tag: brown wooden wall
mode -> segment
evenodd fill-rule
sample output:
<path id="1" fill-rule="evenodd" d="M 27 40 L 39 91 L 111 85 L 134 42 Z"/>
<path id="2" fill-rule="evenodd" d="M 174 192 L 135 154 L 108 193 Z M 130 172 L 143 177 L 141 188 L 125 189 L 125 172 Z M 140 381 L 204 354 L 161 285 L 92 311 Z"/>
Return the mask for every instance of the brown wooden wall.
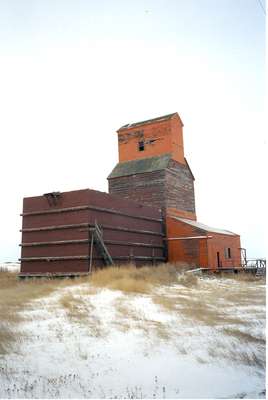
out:
<path id="1" fill-rule="evenodd" d="M 146 205 L 161 208 L 164 210 L 171 208 L 181 212 L 181 216 L 186 216 L 196 220 L 195 209 L 194 179 L 190 171 L 188 166 L 171 159 L 167 168 L 156 171 L 136 174 L 112 178 L 108 178 L 109 184 L 109 193 L 119 196 L 126 199 L 130 199 Z"/>
<path id="2" fill-rule="evenodd" d="M 151 206 L 159 208 L 163 208 L 165 204 L 165 170 L 143 173 L 136 174 L 109 179 L 109 193 L 119 196 L 126 199 L 130 199 L 139 202 L 148 206 Z"/>
<path id="3" fill-rule="evenodd" d="M 195 219 L 195 202 L 194 183 L 194 179 L 188 166 L 171 159 L 169 163 L 168 167 L 165 171 L 165 209 L 175 209 L 184 212 L 192 214 Z"/>
<path id="4" fill-rule="evenodd" d="M 91 234 L 88 229 L 94 226 L 95 220 L 101 226 L 105 243 L 115 263 L 121 263 L 134 262 L 139 265 L 144 264 L 150 264 L 164 261 L 163 232 L 162 216 L 160 210 L 97 191 L 87 189 L 61 193 L 54 205 L 51 196 L 42 196 L 25 198 L 23 204 L 23 212 L 21 254 L 21 274 L 68 273 L 88 272 Z M 94 247 L 93 256 L 93 265 L 98 266 L 103 266 L 103 260 Z"/>

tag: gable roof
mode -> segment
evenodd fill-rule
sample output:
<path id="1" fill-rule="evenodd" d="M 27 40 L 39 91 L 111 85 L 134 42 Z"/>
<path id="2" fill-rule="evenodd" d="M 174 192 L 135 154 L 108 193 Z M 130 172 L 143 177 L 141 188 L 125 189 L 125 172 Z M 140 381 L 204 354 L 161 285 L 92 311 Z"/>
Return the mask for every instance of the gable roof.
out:
<path id="1" fill-rule="evenodd" d="M 134 160 L 118 163 L 112 171 L 108 177 L 108 179 L 125 176 L 142 173 L 151 172 L 164 169 L 168 167 L 169 162 L 171 158 L 171 154 L 166 154 L 162 155 L 153 157 Z"/>
<path id="2" fill-rule="evenodd" d="M 117 132 L 121 131 L 122 130 L 129 129 L 138 126 L 148 124 L 155 122 L 161 122 L 170 119 L 175 116 L 177 115 L 178 116 L 181 123 L 183 126 L 183 124 L 177 112 L 174 113 L 170 114 L 169 114 L 151 119 L 137 122 L 133 123 L 126 124 L 119 128 Z"/>
<path id="3" fill-rule="evenodd" d="M 195 227 L 202 230 L 208 232 L 212 232 L 227 235 L 234 236 L 238 236 L 237 234 L 230 231 L 221 229 L 215 228 L 193 220 L 172 216 L 172 218 L 187 224 Z"/>

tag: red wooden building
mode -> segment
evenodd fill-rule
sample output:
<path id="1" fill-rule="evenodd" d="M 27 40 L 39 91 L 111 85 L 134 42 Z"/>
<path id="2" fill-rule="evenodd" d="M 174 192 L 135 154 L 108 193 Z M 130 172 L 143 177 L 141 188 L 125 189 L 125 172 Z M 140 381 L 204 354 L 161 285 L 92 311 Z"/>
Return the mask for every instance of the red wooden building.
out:
<path id="1" fill-rule="evenodd" d="M 240 236 L 230 231 L 210 227 L 196 221 L 173 216 L 167 216 L 168 257 L 170 262 L 182 261 L 194 266 L 198 266 L 204 268 L 218 269 L 225 268 L 235 268 L 240 267 L 241 263 L 240 248 Z"/>

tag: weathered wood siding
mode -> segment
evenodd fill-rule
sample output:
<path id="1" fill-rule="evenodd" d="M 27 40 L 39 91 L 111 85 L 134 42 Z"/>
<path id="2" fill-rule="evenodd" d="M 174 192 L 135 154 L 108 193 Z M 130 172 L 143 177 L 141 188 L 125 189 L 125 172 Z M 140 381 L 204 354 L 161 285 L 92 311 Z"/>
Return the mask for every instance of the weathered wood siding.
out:
<path id="1" fill-rule="evenodd" d="M 166 199 L 165 184 L 166 175 L 165 170 L 159 170 L 161 171 L 156 171 L 125 176 L 109 179 L 109 193 L 115 195 L 119 196 L 126 199 L 130 199 L 138 202 L 145 205 L 160 208 L 164 208 Z"/>
<path id="2" fill-rule="evenodd" d="M 151 264 L 164 261 L 163 228 L 162 216 L 160 210 L 97 191 L 87 189 L 61 193 L 54 205 L 44 196 L 25 198 L 23 204 L 23 212 L 21 254 L 21 271 L 22 275 L 33 274 L 67 274 L 86 273 L 89 268 L 89 262 L 91 235 L 88 229 L 94 227 L 95 221 L 100 225 L 103 231 L 104 242 L 116 264 L 133 262 L 138 265 Z M 94 246 L 93 253 L 93 266 L 104 266 L 103 259 Z"/>
<path id="3" fill-rule="evenodd" d="M 187 213 L 195 214 L 195 205 L 194 180 L 188 166 L 171 159 L 167 168 L 161 170 L 118 177 L 109 179 L 109 193 L 117 195 L 126 199 L 131 199 L 146 205 L 161 208 L 165 211 L 165 210 L 170 208 Z"/>
<path id="4" fill-rule="evenodd" d="M 182 164 L 176 161 L 171 159 L 169 163 L 168 167 L 165 171 L 165 208 L 169 210 L 169 208 L 183 211 L 188 212 L 195 214 L 195 201 L 194 184 L 194 180 L 192 175 L 187 165 Z"/>

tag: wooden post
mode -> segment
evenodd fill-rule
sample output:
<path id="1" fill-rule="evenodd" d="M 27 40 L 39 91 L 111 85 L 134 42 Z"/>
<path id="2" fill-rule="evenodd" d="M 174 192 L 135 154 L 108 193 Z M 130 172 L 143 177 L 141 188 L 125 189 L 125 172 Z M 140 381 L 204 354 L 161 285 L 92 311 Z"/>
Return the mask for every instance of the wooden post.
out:
<path id="1" fill-rule="evenodd" d="M 94 235 L 92 231 L 91 234 L 91 239 L 90 254 L 90 259 L 89 272 L 91 275 L 92 271 L 92 263 L 93 251 Z"/>
<path id="2" fill-rule="evenodd" d="M 133 252 L 133 248 L 130 249 L 130 254 L 129 258 L 130 260 L 130 264 L 133 264 L 134 256 Z"/>
<path id="3" fill-rule="evenodd" d="M 155 263 L 155 248 L 153 248 L 152 251 L 152 264 L 154 267 Z"/>

